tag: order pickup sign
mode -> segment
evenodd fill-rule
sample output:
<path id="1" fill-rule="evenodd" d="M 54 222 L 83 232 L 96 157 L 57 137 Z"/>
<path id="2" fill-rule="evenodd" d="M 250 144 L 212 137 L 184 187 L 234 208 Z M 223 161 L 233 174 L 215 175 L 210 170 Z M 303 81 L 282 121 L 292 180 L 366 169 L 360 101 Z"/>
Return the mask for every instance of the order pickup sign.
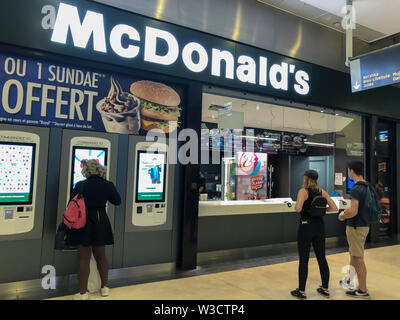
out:
<path id="1" fill-rule="evenodd" d="M 396 45 L 380 51 L 366 55 L 356 59 L 352 60 L 350 64 L 352 92 L 356 92 L 393 84 L 400 82 L 400 45 Z"/>

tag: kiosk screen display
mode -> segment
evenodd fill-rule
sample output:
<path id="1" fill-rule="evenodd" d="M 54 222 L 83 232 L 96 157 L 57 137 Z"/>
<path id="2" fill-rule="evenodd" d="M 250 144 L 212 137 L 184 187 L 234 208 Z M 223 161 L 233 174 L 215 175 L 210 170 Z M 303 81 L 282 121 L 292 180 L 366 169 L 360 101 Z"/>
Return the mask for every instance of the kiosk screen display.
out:
<path id="1" fill-rule="evenodd" d="M 137 161 L 136 202 L 165 202 L 165 191 L 166 169 L 166 153 L 162 152 L 154 152 L 138 151 L 137 156 Z"/>
<path id="2" fill-rule="evenodd" d="M 102 165 L 105 166 L 107 165 L 107 148 L 100 148 L 78 147 L 73 147 L 72 177 L 71 192 L 77 183 L 81 181 L 87 179 L 81 174 L 82 167 L 81 160 L 95 160 Z"/>
<path id="3" fill-rule="evenodd" d="M 36 144 L 22 143 L 16 143 L 0 142 L 0 204 L 32 204 L 33 182 L 34 174 L 35 152 Z"/>

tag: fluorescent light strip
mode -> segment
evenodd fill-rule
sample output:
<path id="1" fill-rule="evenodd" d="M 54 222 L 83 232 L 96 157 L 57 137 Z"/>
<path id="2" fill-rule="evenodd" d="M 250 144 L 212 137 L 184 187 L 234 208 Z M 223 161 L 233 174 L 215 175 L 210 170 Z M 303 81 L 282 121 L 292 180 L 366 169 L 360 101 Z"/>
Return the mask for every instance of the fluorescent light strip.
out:
<path id="1" fill-rule="evenodd" d="M 304 144 L 314 146 L 329 147 L 335 147 L 335 144 L 334 143 L 328 144 L 322 143 L 308 142 L 304 142 Z"/>
<path id="2" fill-rule="evenodd" d="M 256 140 L 267 140 L 276 141 L 279 139 L 273 138 L 258 137 L 250 136 L 238 136 L 236 137 L 248 138 Z"/>

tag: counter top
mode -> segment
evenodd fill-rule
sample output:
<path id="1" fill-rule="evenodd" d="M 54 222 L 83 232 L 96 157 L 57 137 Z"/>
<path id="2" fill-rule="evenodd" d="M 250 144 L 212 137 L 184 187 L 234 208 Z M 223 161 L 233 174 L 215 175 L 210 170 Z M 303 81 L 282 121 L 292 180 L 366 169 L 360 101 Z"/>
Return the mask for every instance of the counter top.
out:
<path id="1" fill-rule="evenodd" d="M 199 201 L 199 217 L 210 216 L 233 215 L 255 214 L 278 213 L 292 212 L 295 213 L 295 206 L 296 202 L 291 199 L 293 198 L 273 198 L 275 199 L 255 200 L 243 200 L 221 201 Z M 350 207 L 350 200 L 346 200 L 342 197 L 333 197 L 333 199 L 340 211 Z M 330 212 L 329 214 L 336 214 L 339 212 Z"/>

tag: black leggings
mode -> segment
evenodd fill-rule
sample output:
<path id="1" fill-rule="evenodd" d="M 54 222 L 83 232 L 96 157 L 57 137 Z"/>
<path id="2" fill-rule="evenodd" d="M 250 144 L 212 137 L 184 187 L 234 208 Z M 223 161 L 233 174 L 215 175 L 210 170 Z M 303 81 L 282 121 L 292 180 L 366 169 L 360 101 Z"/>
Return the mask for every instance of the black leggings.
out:
<path id="1" fill-rule="evenodd" d="M 318 262 L 323 288 L 328 288 L 329 282 L 329 274 L 330 276 L 329 267 L 325 255 L 325 236 L 324 223 L 322 219 L 314 221 L 310 221 L 306 224 L 300 223 L 298 233 L 298 250 L 300 259 L 299 264 L 299 291 L 305 291 L 306 284 L 308 273 L 308 265 L 311 242 Z"/>

